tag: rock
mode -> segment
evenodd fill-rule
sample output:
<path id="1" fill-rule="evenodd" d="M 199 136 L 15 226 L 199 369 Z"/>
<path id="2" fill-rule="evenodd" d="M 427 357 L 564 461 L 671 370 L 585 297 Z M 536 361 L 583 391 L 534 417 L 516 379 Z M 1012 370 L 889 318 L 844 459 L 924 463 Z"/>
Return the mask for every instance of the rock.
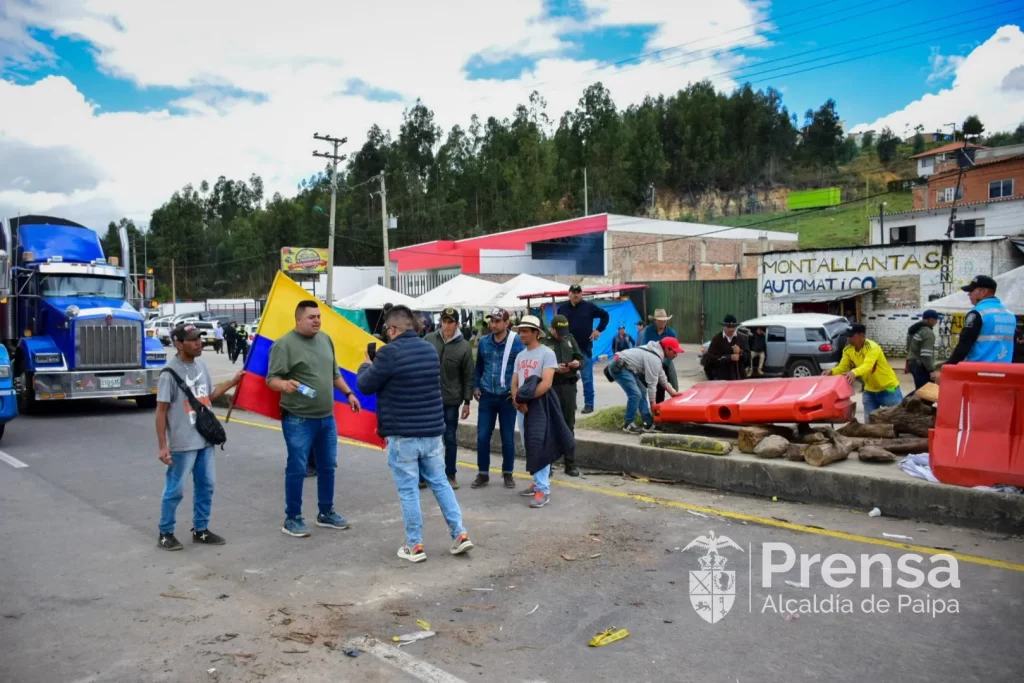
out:
<path id="1" fill-rule="evenodd" d="M 772 435 L 764 438 L 755 446 L 754 453 L 756 457 L 763 458 L 777 458 L 785 456 L 789 448 L 789 441 L 782 436 Z"/>

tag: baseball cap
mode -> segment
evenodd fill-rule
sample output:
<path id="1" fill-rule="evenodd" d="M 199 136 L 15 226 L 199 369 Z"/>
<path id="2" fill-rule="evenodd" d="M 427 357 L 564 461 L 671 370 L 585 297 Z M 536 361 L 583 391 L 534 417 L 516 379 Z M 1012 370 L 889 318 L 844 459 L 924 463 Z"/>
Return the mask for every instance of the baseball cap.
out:
<path id="1" fill-rule="evenodd" d="M 173 338 L 177 341 L 181 342 L 197 340 L 201 337 L 201 333 L 199 329 L 193 325 L 189 324 L 180 324 L 173 330 Z"/>
<path id="2" fill-rule="evenodd" d="M 678 354 L 683 353 L 683 351 L 677 339 L 672 337 L 666 337 L 660 340 L 660 344 L 664 350 L 671 350 Z"/>
<path id="3" fill-rule="evenodd" d="M 569 326 L 569 322 L 566 316 L 559 314 L 552 317 L 551 326 L 560 329 L 567 329 Z"/>
<path id="4" fill-rule="evenodd" d="M 991 277 L 984 275 L 976 275 L 971 281 L 971 282 L 961 288 L 963 292 L 970 292 L 978 288 L 986 288 L 995 291 L 997 287 L 996 281 Z"/>
<path id="5" fill-rule="evenodd" d="M 541 326 L 541 322 L 536 316 L 526 315 L 519 322 L 516 328 L 517 330 L 524 328 L 528 328 L 533 329 L 540 333 L 540 336 L 544 336 L 544 332 Z"/>
<path id="6" fill-rule="evenodd" d="M 506 310 L 499 307 L 496 307 L 491 309 L 490 313 L 485 317 L 490 318 L 508 321 L 510 317 L 508 312 Z"/>
<path id="7" fill-rule="evenodd" d="M 582 293 L 582 287 L 581 285 L 577 283 L 570 286 L 568 291 L 572 293 Z"/>
<path id="8" fill-rule="evenodd" d="M 448 307 L 443 310 L 441 314 L 441 319 L 443 320 L 447 318 L 451 319 L 453 322 L 458 323 L 460 319 L 458 311 L 454 308 Z"/>
<path id="9" fill-rule="evenodd" d="M 925 311 L 924 311 L 922 315 L 922 319 L 938 319 L 939 317 L 937 311 L 930 309 Z"/>

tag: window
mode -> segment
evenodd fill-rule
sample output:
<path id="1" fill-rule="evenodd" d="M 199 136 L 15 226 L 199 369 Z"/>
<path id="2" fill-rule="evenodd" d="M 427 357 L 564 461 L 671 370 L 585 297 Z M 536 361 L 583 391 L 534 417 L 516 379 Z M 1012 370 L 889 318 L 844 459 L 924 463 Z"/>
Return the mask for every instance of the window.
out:
<path id="1" fill-rule="evenodd" d="M 827 342 L 829 339 L 824 329 L 819 327 L 817 328 L 804 328 L 805 341 L 809 342 Z"/>
<path id="2" fill-rule="evenodd" d="M 950 202 L 954 201 L 954 192 L 957 200 L 961 200 L 963 197 L 963 188 L 962 186 L 958 188 L 946 188 L 938 189 L 936 193 L 936 201 L 941 203 L 944 202 Z"/>
<path id="3" fill-rule="evenodd" d="M 984 236 L 983 222 L 971 219 L 971 220 L 956 221 L 954 224 L 954 238 L 960 238 L 979 237 Z"/>
<path id="4" fill-rule="evenodd" d="M 786 342 L 786 329 L 783 327 L 767 327 L 767 342 Z"/>
<path id="5" fill-rule="evenodd" d="M 989 183 L 989 199 L 993 199 L 1013 196 L 1014 192 L 1014 179 L 1003 180 L 993 181 Z"/>
<path id="6" fill-rule="evenodd" d="M 97 297 L 113 299 L 124 299 L 124 279 L 70 275 L 46 274 L 39 281 L 39 295 L 45 297 Z"/>
<path id="7" fill-rule="evenodd" d="M 921 160 L 921 170 L 931 170 L 934 168 L 934 164 L 935 160 L 934 157 L 928 157 Z"/>
<path id="8" fill-rule="evenodd" d="M 894 245 L 909 244 L 916 241 L 916 226 L 903 226 L 890 228 L 890 243 Z"/>

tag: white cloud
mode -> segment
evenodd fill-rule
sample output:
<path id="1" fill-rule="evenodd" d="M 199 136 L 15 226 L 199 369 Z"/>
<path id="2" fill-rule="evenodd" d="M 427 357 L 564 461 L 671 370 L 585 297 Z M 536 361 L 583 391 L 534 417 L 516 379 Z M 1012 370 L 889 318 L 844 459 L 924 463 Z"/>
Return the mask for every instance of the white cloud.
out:
<path id="1" fill-rule="evenodd" d="M 101 70 L 144 86 L 171 86 L 188 90 L 171 111 L 109 112 L 86 99 L 70 79 L 56 75 L 28 84 L 0 81 L 0 135 L 28 146 L 71 149 L 88 162 L 98 182 L 61 193 L 31 177 L 0 189 L 0 208 L 23 213 L 60 210 L 68 217 L 100 225 L 123 214 L 145 222 L 151 211 L 187 182 L 261 174 L 268 193 L 294 194 L 296 182 L 323 167 L 312 155 L 314 131 L 349 137 L 348 152 L 359 147 L 373 122 L 397 132 L 402 110 L 420 96 L 435 112 L 440 126 L 467 125 L 471 115 L 508 117 L 536 86 L 548 101 L 552 119 L 574 106 L 586 84 L 602 79 L 620 105 L 639 101 L 647 94 L 668 92 L 736 65 L 738 57 L 657 61 L 663 54 L 638 64 L 596 71 L 597 62 L 574 60 L 560 36 L 568 29 L 648 23 L 658 26 L 646 50 L 659 49 L 705 36 L 718 37 L 686 46 L 687 51 L 734 41 L 750 41 L 756 34 L 748 28 L 728 32 L 764 18 L 751 0 L 666 3 L 655 0 L 587 0 L 588 19 L 543 19 L 541 0 L 449 0 L 442 9 L 421 0 L 398 0 L 385 4 L 310 0 L 286 11 L 276 3 L 182 0 L 169 12 L 136 0 L 6 0 L 0 15 L 0 42 L 17 48 L 21 60 L 48 56 L 23 31 L 29 25 L 93 44 Z M 496 62 L 514 54 L 538 57 L 537 67 L 513 81 L 469 81 L 463 68 L 474 54 Z M 348 87 L 355 81 L 375 90 L 399 93 L 402 101 L 370 101 Z M 223 94 L 225 89 L 260 94 L 258 99 Z M 731 79 L 713 78 L 722 89 L 735 86 Z"/>
<path id="2" fill-rule="evenodd" d="M 938 47 L 933 47 L 929 59 L 929 63 L 931 70 L 927 78 L 927 83 L 939 82 L 944 81 L 955 74 L 966 58 L 958 55 L 951 55 L 947 56 L 941 54 Z"/>
<path id="3" fill-rule="evenodd" d="M 1008 25 L 1000 28 L 987 40 L 965 57 L 943 57 L 934 53 L 931 60 L 934 71 L 936 55 L 941 61 L 940 67 L 948 67 L 951 60 L 958 60 L 952 70 L 955 75 L 952 86 L 925 95 L 901 109 L 871 122 L 857 125 L 850 131 L 879 130 L 886 125 L 898 133 L 912 129 L 919 124 L 927 130 L 947 129 L 942 126 L 955 120 L 959 125 L 968 115 L 977 114 L 989 132 L 1013 129 L 1024 120 L 1024 88 L 1019 87 L 1024 78 L 1021 73 L 1024 62 L 1024 34 L 1018 26 Z"/>

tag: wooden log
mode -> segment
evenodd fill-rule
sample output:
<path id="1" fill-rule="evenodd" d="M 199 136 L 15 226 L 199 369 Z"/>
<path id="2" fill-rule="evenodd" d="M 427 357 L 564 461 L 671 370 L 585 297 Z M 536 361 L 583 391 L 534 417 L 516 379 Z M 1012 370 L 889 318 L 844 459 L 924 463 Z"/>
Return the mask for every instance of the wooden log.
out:
<path id="1" fill-rule="evenodd" d="M 752 425 L 740 428 L 738 435 L 738 447 L 741 452 L 754 454 L 756 445 L 767 436 L 776 435 L 791 440 L 794 435 L 792 429 L 787 427 L 781 427 L 774 425 Z"/>
<path id="2" fill-rule="evenodd" d="M 906 399 L 898 406 L 881 408 L 873 412 L 869 418 L 871 424 L 892 424 L 896 434 L 910 434 L 920 437 L 927 437 L 930 429 L 934 427 L 935 421 L 935 409 L 916 398 L 911 397 Z"/>
<path id="3" fill-rule="evenodd" d="M 862 424 L 858 421 L 854 420 L 837 431 L 838 434 L 849 437 L 890 438 L 897 438 L 892 424 L 884 423 L 866 424 Z"/>
<path id="4" fill-rule="evenodd" d="M 854 449 L 851 439 L 838 435 L 834 430 L 828 429 L 825 434 L 830 443 L 809 445 L 805 452 L 805 461 L 812 466 L 819 467 L 846 459 Z"/>
<path id="5" fill-rule="evenodd" d="M 716 455 L 727 455 L 732 451 L 733 445 L 731 441 L 700 436 L 659 433 L 646 434 L 641 437 L 640 443 L 644 445 L 668 449 Z"/>
<path id="6" fill-rule="evenodd" d="M 805 444 L 815 444 L 828 442 L 828 440 L 824 434 L 818 431 L 814 431 L 804 435 L 801 440 Z"/>
<path id="7" fill-rule="evenodd" d="M 896 457 L 893 453 L 878 446 L 865 445 L 858 448 L 857 451 L 859 460 L 864 462 L 881 463 L 890 463 L 895 461 Z"/>
<path id="8" fill-rule="evenodd" d="M 786 456 L 787 460 L 804 462 L 806 449 L 809 448 L 809 444 L 800 444 L 790 443 L 787 448 Z"/>
<path id="9" fill-rule="evenodd" d="M 928 452 L 928 439 L 915 437 L 911 438 L 879 439 L 855 437 L 848 438 L 855 450 L 865 446 L 874 446 L 882 448 L 895 455 L 901 455 L 923 453 Z"/>
<path id="10" fill-rule="evenodd" d="M 790 443 L 783 437 L 776 435 L 770 435 L 761 440 L 755 448 L 754 453 L 756 457 L 766 459 L 783 457 L 787 452 Z"/>

